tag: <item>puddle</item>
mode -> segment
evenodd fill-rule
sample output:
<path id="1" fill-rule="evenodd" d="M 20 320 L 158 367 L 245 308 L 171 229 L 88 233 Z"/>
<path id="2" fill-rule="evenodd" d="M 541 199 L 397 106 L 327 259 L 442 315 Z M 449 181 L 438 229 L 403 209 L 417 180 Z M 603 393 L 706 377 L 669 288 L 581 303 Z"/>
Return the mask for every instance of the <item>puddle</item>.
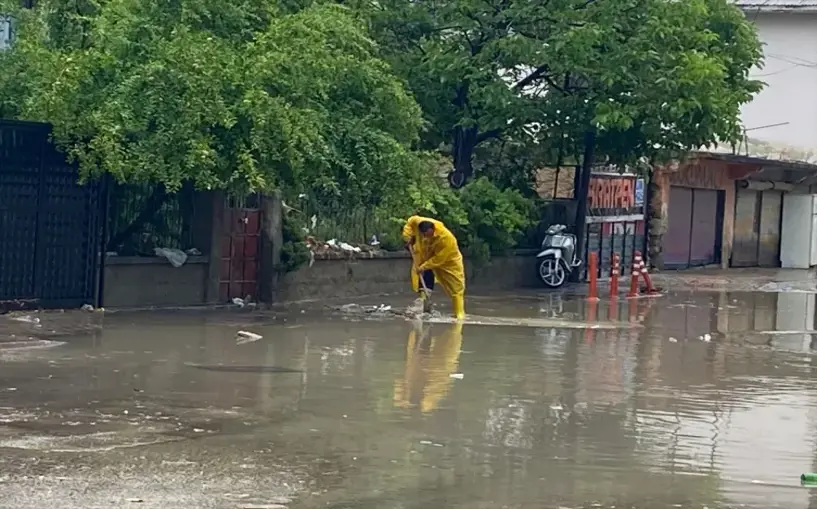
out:
<path id="1" fill-rule="evenodd" d="M 117 507 L 231 509 L 280 505 L 289 509 L 554 507 L 620 509 L 708 508 L 789 509 L 810 507 L 812 494 L 794 486 L 802 472 L 812 471 L 817 448 L 817 386 L 808 342 L 794 336 L 813 334 L 799 300 L 810 296 L 784 293 L 675 293 L 656 299 L 601 301 L 592 307 L 583 299 L 531 292 L 523 297 L 496 296 L 468 301 L 469 316 L 460 324 L 446 317 L 446 303 L 423 321 L 393 312 L 411 304 L 407 299 L 289 315 L 254 312 L 249 326 L 237 326 L 235 315 L 211 313 L 117 313 L 105 317 L 105 328 L 57 350 L 33 349 L 23 362 L 6 363 L 0 371 L 0 507 L 88 509 Z M 236 345 L 236 330 L 250 330 L 264 339 Z M 745 343 L 751 334 L 762 336 L 763 349 Z"/>

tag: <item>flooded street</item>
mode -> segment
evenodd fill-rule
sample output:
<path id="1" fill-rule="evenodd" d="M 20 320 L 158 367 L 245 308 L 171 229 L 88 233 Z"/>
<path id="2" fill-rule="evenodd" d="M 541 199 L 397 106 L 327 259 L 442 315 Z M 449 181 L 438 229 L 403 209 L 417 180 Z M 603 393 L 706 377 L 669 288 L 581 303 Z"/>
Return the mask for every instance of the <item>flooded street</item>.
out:
<path id="1" fill-rule="evenodd" d="M 799 487 L 799 474 L 817 470 L 817 357 L 812 349 L 815 293 L 712 292 L 620 301 L 612 310 L 604 300 L 593 310 L 582 298 L 540 293 L 468 298 L 468 311 L 475 316 L 534 319 L 522 326 L 481 323 L 418 325 L 408 321 L 303 306 L 275 312 L 84 313 L 84 327 L 62 335 L 43 336 L 51 318 L 43 312 L 40 324 L 0 317 L 0 508 L 333 508 L 473 509 L 504 508 L 817 508 L 817 492 Z M 258 333 L 262 339 L 236 342 L 237 331 Z M 599 327 L 565 327 L 559 321 L 599 323 Z M 409 302 L 383 298 L 372 301 L 404 306 Z"/>

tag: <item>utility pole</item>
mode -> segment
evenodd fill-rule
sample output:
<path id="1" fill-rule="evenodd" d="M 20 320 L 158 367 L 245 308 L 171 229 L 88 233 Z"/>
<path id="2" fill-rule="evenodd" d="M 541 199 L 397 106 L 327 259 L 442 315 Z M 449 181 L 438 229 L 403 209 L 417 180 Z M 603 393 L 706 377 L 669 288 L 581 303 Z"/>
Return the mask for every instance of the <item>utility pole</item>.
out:
<path id="1" fill-rule="evenodd" d="M 586 228 L 587 205 L 593 162 L 595 156 L 596 134 L 595 128 L 591 127 L 585 132 L 584 143 L 585 144 L 580 178 L 574 179 L 580 184 L 575 188 L 574 195 L 577 207 L 575 229 L 575 233 L 577 238 L 576 247 L 576 253 L 578 257 L 584 258 L 584 254 L 586 246 L 585 238 Z M 571 278 L 574 282 L 579 280 L 581 271 L 577 270 L 571 274 Z M 582 261 L 586 263 L 587 259 Z"/>

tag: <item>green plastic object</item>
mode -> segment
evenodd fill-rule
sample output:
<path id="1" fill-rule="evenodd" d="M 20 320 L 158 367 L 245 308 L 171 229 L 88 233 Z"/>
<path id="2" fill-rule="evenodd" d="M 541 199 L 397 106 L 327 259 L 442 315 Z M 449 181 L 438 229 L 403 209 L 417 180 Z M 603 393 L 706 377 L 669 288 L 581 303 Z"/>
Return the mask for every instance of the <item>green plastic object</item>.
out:
<path id="1" fill-rule="evenodd" d="M 817 484 L 817 473 L 803 473 L 800 478 L 801 482 L 801 484 Z"/>

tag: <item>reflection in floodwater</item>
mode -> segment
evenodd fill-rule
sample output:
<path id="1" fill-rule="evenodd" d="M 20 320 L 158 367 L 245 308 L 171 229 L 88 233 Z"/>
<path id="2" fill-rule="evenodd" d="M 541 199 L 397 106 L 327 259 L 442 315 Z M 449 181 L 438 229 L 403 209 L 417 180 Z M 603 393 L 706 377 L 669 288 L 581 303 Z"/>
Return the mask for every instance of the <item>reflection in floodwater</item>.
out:
<path id="1" fill-rule="evenodd" d="M 448 392 L 452 380 L 451 375 L 455 374 L 462 344 L 462 324 L 453 324 L 448 326 L 426 326 L 418 325 L 409 332 L 406 350 L 406 363 L 404 377 L 395 384 L 394 399 L 396 405 L 404 408 L 419 407 L 422 412 L 434 411 Z M 442 331 L 435 334 L 436 329 Z"/>
<path id="2" fill-rule="evenodd" d="M 640 324 L 631 328 L 572 328 L 434 324 L 422 327 L 400 320 L 355 320 L 306 314 L 290 316 L 110 315 L 93 335 L 60 338 L 64 345 L 37 351 L 4 364 L 0 379 L 0 507 L 113 507 L 130 497 L 143 500 L 139 507 L 173 507 L 420 508 L 710 508 L 817 509 L 817 496 L 797 486 L 800 472 L 817 470 L 817 358 L 811 349 L 815 311 L 813 297 L 763 293 L 678 293 L 659 298 L 590 303 L 577 299 L 534 295 L 469 302 L 469 310 L 476 315 Z M 236 330 L 253 330 L 265 339 L 236 346 Z"/>

